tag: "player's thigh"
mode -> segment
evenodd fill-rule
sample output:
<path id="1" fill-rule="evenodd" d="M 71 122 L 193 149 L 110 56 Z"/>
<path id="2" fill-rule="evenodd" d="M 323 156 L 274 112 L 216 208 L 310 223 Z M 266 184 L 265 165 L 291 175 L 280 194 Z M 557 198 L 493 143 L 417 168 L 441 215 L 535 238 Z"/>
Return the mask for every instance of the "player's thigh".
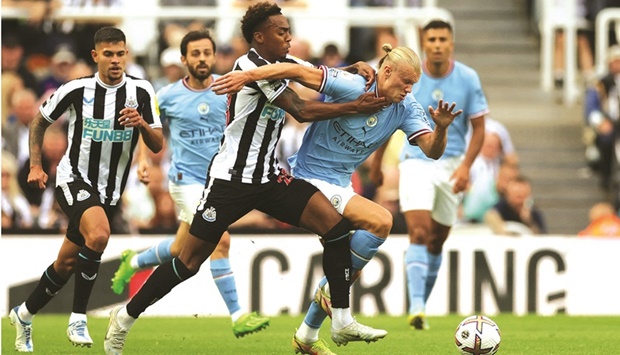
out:
<path id="1" fill-rule="evenodd" d="M 269 188 L 263 192 L 264 198 L 257 209 L 270 215 L 279 220 L 295 226 L 301 227 L 322 236 L 341 220 L 341 216 L 334 208 L 326 197 L 313 185 L 306 181 L 286 176 L 286 177 L 273 182 L 269 184 Z"/>
<path id="2" fill-rule="evenodd" d="M 323 194 L 329 201 L 339 214 L 343 215 L 346 207 L 349 203 L 352 197 L 357 195 L 353 190 L 352 186 L 343 187 L 318 179 L 303 179 L 305 180 L 313 185 L 320 190 Z"/>
<path id="3" fill-rule="evenodd" d="M 257 195 L 256 186 L 248 184 L 244 184 L 215 179 L 210 179 L 204 191 L 199 205 L 196 210 L 190 229 L 190 234 L 202 240 L 214 244 L 218 244 L 222 236 L 227 230 L 229 226 L 250 211 L 255 208 Z"/>
<path id="4" fill-rule="evenodd" d="M 441 225 L 451 227 L 457 222 L 458 208 L 462 198 L 462 193 L 456 194 L 452 192 L 452 183 L 448 182 L 443 182 L 437 185 L 436 194 L 435 205 L 432 211 L 432 219 Z"/>
<path id="5" fill-rule="evenodd" d="M 436 193 L 434 206 L 432 212 L 432 219 L 441 225 L 450 227 L 457 222 L 458 208 L 461 202 L 463 193 L 453 193 L 453 183 L 450 179 L 453 173 L 462 161 L 462 157 L 452 157 L 438 162 L 439 163 L 439 167 L 436 172 L 435 189 Z"/>
<path id="6" fill-rule="evenodd" d="M 392 215 L 388 210 L 376 203 L 356 194 L 351 197 L 345 207 L 343 216 L 349 220 L 356 228 L 366 230 L 381 238 L 386 238 L 391 230 L 393 219 Z"/>
<path id="7" fill-rule="evenodd" d="M 399 182 L 399 201 L 401 212 L 416 210 L 423 210 L 430 211 L 433 209 L 435 197 L 435 169 L 434 162 L 418 159 L 409 159 L 401 162 L 399 166 L 400 173 Z"/>
<path id="8" fill-rule="evenodd" d="M 56 200 L 63 211 L 67 216 L 69 221 L 66 235 L 69 240 L 79 246 L 84 246 L 86 237 L 92 241 L 95 238 L 107 239 L 110 234 L 110 230 L 107 207 L 102 204 L 97 190 L 84 182 L 80 181 L 75 181 L 68 183 L 63 183 L 56 187 L 55 192 L 55 196 Z"/>
<path id="9" fill-rule="evenodd" d="M 178 212 L 178 220 L 191 224 L 197 207 L 202 196 L 205 186 L 200 184 L 176 184 L 172 182 L 169 182 L 169 192 Z"/>

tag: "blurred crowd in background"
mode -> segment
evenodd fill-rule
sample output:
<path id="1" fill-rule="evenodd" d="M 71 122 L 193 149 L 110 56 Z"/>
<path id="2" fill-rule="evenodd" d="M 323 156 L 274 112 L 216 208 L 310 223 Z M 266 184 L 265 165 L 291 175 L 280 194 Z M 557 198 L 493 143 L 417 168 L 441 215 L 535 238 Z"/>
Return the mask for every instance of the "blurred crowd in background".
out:
<path id="1" fill-rule="evenodd" d="M 2 18 L 2 233 L 62 233 L 68 221 L 53 199 L 55 170 L 67 147 L 66 122 L 57 122 L 47 130 L 43 147 L 43 167 L 50 177 L 45 190 L 32 189 L 26 182 L 29 169 L 28 128 L 40 105 L 62 84 L 73 79 L 94 74 L 94 67 L 90 54 L 94 32 L 104 25 L 117 25 L 113 22 L 73 21 L 55 21 L 48 16 L 56 8 L 63 6 L 118 6 L 122 0 L 27 1 L 29 18 Z M 519 170 L 519 158 L 506 127 L 492 117 L 487 117 L 486 134 L 483 148 L 471 170 L 471 185 L 464 197 L 460 219 L 463 223 L 486 224 L 497 234 L 543 234 L 547 233 L 542 211 L 533 206 L 531 183 Z M 159 154 L 151 154 L 151 183 L 147 186 L 139 182 L 135 170 L 128 183 L 120 211 L 111 221 L 112 233 L 175 233 L 178 223 L 174 204 L 168 193 L 167 173 L 170 156 L 165 148 Z M 306 38 L 293 37 L 290 54 L 319 65 L 339 67 L 361 60 L 375 65 L 382 53 L 381 44 L 388 43 L 395 47 L 399 41 L 392 28 L 372 28 L 351 28 L 351 42 L 356 44 L 345 50 L 331 43 L 317 51 Z M 156 71 L 148 69 L 154 65 L 142 57 L 130 57 L 126 71 L 130 75 L 150 80 L 156 90 L 185 76 L 185 69 L 180 59 L 179 41 L 189 30 L 213 27 L 213 21 L 166 20 L 160 22 L 157 49 L 159 60 Z M 615 123 L 620 115 L 618 108 L 618 92 L 611 98 L 617 110 L 605 108 L 610 95 L 601 99 L 601 89 L 609 94 L 609 86 L 602 86 L 593 72 L 590 51 L 579 60 L 593 103 L 586 115 L 587 126 L 592 130 L 592 144 L 599 154 L 592 158 L 592 170 L 601 173 L 601 184 L 610 185 L 611 173 L 606 170 L 605 159 L 616 159 L 605 156 L 615 144 Z M 398 154 L 406 139 L 397 133 L 391 141 L 384 159 L 385 184 L 377 189 L 367 176 L 367 166 L 362 165 L 354 177 L 353 186 L 358 193 L 383 205 L 395 215 L 393 233 L 406 233 L 405 223 L 399 211 L 398 198 Z M 227 43 L 217 43 L 215 74 L 222 74 L 231 70 L 236 59 L 248 50 L 248 43 L 239 35 Z M 291 228 L 257 211 L 232 226 L 232 230 L 270 233 L 292 232 Z M 289 118 L 283 131 L 278 152 L 282 167 L 287 168 L 286 158 L 295 152 L 307 126 Z M 160 6 L 215 6 L 217 1 L 160 0 Z M 350 0 L 350 6 L 392 6 L 393 0 Z M 293 88 L 305 99 L 322 100 L 322 95 L 293 83 Z M 620 47 L 610 53 L 610 71 L 620 74 Z M 500 223 L 506 210 L 517 216 L 519 229 Z M 283 6 L 306 6 L 303 0 L 277 1 Z M 561 63 L 557 63 L 556 84 L 562 85 Z M 3 7 L 26 6 L 20 2 L 2 1 Z M 422 1 L 405 0 L 407 6 L 421 6 Z M 245 7 L 252 1 L 235 0 L 236 6 Z M 611 208 L 600 208 L 596 211 L 617 211 L 612 200 Z M 599 112 L 599 121 L 590 120 L 593 111 Z M 610 121 L 611 127 L 598 127 Z M 561 35 L 556 44 L 561 47 Z"/>

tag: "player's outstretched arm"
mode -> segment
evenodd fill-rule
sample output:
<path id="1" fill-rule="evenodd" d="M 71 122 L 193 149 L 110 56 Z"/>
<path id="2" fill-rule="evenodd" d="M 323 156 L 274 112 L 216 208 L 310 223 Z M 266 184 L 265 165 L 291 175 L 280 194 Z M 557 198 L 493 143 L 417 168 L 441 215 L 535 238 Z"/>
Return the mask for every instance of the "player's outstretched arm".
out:
<path id="1" fill-rule="evenodd" d="M 447 142 L 447 135 L 448 127 L 456 117 L 464 111 L 460 110 L 453 112 L 457 104 L 455 103 L 450 104 L 439 99 L 438 107 L 436 108 L 429 106 L 429 112 L 435 124 L 435 128 L 432 134 L 426 134 L 416 138 L 416 142 L 428 158 L 439 159 L 444 152 Z"/>
<path id="2" fill-rule="evenodd" d="M 371 114 L 377 112 L 390 104 L 383 97 L 377 98 L 374 93 L 364 93 L 355 100 L 350 102 L 342 103 L 328 103 L 316 101 L 310 101 L 302 100 L 291 88 L 287 88 L 272 102 L 277 106 L 283 109 L 293 116 L 298 122 L 308 122 L 324 120 L 351 114 L 356 114 L 360 113 L 367 114 Z"/>
<path id="3" fill-rule="evenodd" d="M 244 86 L 252 82 L 263 80 L 277 80 L 288 79 L 296 81 L 309 88 L 318 91 L 323 79 L 323 69 L 307 67 L 302 65 L 289 63 L 276 63 L 263 66 L 249 70 L 243 71 L 240 70 L 232 71 L 218 78 L 213 84 L 212 89 L 217 95 L 228 94 L 233 94 L 242 90 Z"/>

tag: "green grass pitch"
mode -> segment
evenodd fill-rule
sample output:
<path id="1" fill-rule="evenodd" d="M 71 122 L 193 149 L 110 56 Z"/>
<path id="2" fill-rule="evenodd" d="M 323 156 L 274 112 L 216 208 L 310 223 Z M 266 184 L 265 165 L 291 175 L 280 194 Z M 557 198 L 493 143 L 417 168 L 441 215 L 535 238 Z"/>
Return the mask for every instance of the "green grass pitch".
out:
<path id="1" fill-rule="evenodd" d="M 302 317 L 279 316 L 272 318 L 271 325 L 263 331 L 237 339 L 232 332 L 229 318 L 163 318 L 143 317 L 135 325 L 129 334 L 124 353 L 128 355 L 137 354 L 294 354 L 290 344 L 296 326 L 300 324 Z M 567 355 L 620 354 L 620 317 L 573 317 L 564 315 L 548 317 L 530 316 L 497 315 L 492 318 L 500 328 L 502 336 L 499 354 L 505 355 L 512 354 L 550 354 Z M 336 354 L 387 354 L 458 354 L 453 338 L 456 326 L 465 316 L 429 317 L 431 329 L 427 331 L 413 331 L 408 326 L 405 317 L 381 316 L 373 317 L 358 317 L 359 322 L 389 331 L 386 338 L 375 343 L 354 342 L 338 348 L 329 338 L 329 320 L 325 323 L 320 333 Z M 68 315 L 40 315 L 35 318 L 33 329 L 35 354 L 102 354 L 104 333 L 108 322 L 107 318 L 89 317 L 89 329 L 94 342 L 93 349 L 74 348 L 65 337 Z M 15 333 L 6 316 L 2 320 L 2 354 L 15 353 L 13 345 Z"/>

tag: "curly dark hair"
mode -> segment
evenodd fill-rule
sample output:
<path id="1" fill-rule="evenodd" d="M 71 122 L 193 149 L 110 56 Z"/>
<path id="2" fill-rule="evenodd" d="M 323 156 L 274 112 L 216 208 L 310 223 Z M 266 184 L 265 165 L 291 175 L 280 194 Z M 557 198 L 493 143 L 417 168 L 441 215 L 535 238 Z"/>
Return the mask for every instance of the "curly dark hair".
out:
<path id="1" fill-rule="evenodd" d="M 249 7 L 241 21 L 241 28 L 243 36 L 247 43 L 251 43 L 254 34 L 263 23 L 271 16 L 278 15 L 282 15 L 281 8 L 277 4 L 266 1 L 255 4 Z"/>

